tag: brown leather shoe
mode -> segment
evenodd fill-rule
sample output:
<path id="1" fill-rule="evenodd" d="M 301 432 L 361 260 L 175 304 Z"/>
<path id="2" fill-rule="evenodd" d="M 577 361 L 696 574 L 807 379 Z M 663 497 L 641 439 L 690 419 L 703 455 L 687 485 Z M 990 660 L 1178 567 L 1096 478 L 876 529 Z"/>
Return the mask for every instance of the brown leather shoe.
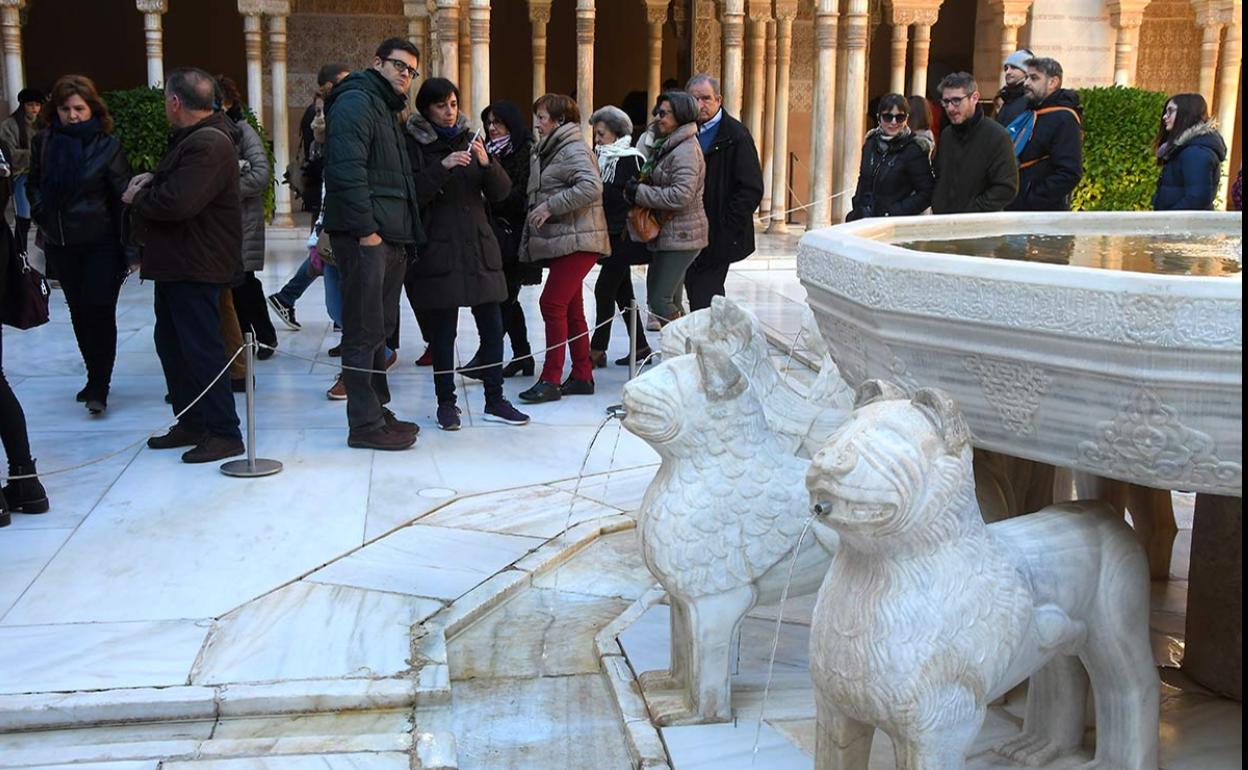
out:
<path id="1" fill-rule="evenodd" d="M 416 423 L 399 419 L 392 411 L 387 408 L 383 407 L 383 417 L 387 428 L 400 433 L 407 433 L 414 436 L 418 434 L 420 429 Z"/>
<path id="2" fill-rule="evenodd" d="M 412 433 L 402 432 L 387 426 L 372 430 L 352 430 L 349 434 L 347 443 L 349 447 L 393 451 L 406 450 L 416 442 L 416 435 Z"/>
<path id="3" fill-rule="evenodd" d="M 167 449 L 191 446 L 196 446 L 204 440 L 205 434 L 191 430 L 180 425 L 175 425 L 164 435 L 150 437 L 147 441 L 147 446 L 152 449 Z"/>

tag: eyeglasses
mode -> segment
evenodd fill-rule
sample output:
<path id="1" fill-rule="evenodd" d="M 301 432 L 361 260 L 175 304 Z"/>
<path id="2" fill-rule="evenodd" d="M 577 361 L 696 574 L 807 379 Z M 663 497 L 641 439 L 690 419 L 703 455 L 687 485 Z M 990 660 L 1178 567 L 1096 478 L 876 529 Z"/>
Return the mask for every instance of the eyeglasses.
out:
<path id="1" fill-rule="evenodd" d="M 393 58 L 388 58 L 385 61 L 393 65 L 397 72 L 402 73 L 406 73 L 411 78 L 415 78 L 419 76 L 419 70 L 407 64 L 401 60 Z"/>
<path id="2" fill-rule="evenodd" d="M 908 119 L 908 115 L 904 113 L 882 113 L 878 116 L 881 123 L 887 122 L 902 123 Z"/>
<path id="3" fill-rule="evenodd" d="M 672 114 L 672 111 L 662 108 L 656 108 L 652 113 L 653 116 L 657 118 L 663 118 L 668 116 Z"/>
<path id="4" fill-rule="evenodd" d="M 942 105 L 946 107 L 955 107 L 961 104 L 965 100 L 971 98 L 968 96 L 959 96 L 955 97 L 942 98 L 940 101 Z"/>

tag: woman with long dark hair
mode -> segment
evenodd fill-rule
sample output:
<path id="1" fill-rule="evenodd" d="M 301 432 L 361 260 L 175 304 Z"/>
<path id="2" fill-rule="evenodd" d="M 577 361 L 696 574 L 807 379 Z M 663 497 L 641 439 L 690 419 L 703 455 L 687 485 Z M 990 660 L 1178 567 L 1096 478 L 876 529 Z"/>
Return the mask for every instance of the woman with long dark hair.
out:
<path id="1" fill-rule="evenodd" d="M 521 374 L 531 376 L 535 371 L 523 308 L 519 302 L 519 292 L 524 285 L 540 285 L 542 278 L 541 269 L 533 265 L 521 263 L 518 256 L 519 244 L 527 213 L 527 191 L 532 140 L 530 132 L 518 107 L 508 100 L 498 100 L 485 107 L 480 116 L 485 130 L 486 148 L 489 155 L 501 165 L 511 181 L 511 192 L 502 200 L 490 204 L 491 223 L 499 245 L 508 292 L 507 297 L 500 305 L 504 330 L 510 342 L 513 360 L 502 369 L 504 378 Z M 467 371 L 465 375 L 479 378 L 473 371 Z M 475 355 L 468 368 L 479 361 Z"/>
<path id="2" fill-rule="evenodd" d="M 19 253 L 25 254 L 27 250 L 27 238 L 31 222 L 30 202 L 25 188 L 29 171 L 31 143 L 37 130 L 37 121 L 43 105 L 44 94 L 36 88 L 26 88 L 19 91 L 18 106 L 12 114 L 0 124 L 0 141 L 8 150 L 8 160 L 13 187 L 12 193 L 15 215 L 15 229 L 14 234 Z"/>
<path id="3" fill-rule="evenodd" d="M 1227 156 L 1226 145 L 1209 113 L 1205 97 L 1196 93 L 1181 93 L 1173 96 L 1167 101 L 1161 117 L 1154 147 L 1158 164 L 1162 166 L 1157 189 L 1152 201 L 1154 210 L 1212 210 L 1219 186 L 1220 169 Z"/>
<path id="4" fill-rule="evenodd" d="M 499 305 L 508 295 L 498 243 L 489 222 L 484 201 L 500 202 L 510 193 L 511 181 L 499 162 L 491 158 L 480 136 L 470 131 L 467 118 L 459 111 L 457 86 L 445 78 L 430 78 L 422 83 L 416 97 L 416 107 L 406 123 L 406 137 L 422 222 L 430 241 L 419 249 L 419 259 L 409 267 L 405 284 L 409 299 L 430 335 L 439 428 L 449 431 L 459 430 L 461 423 L 453 372 L 455 345 L 460 307 L 471 307 L 480 339 L 476 376 L 485 383 L 484 420 L 514 425 L 528 424 L 529 417 L 515 409 L 504 396 L 501 366 L 504 331 Z"/>
<path id="5" fill-rule="evenodd" d="M 55 83 L 40 120 L 45 127 L 32 141 L 31 167 L 27 185 L 34 219 L 41 230 L 50 273 L 59 279 L 69 308 L 74 333 L 87 370 L 87 383 L 75 398 L 96 416 L 106 409 L 115 359 L 117 338 L 116 309 L 121 284 L 127 272 L 127 255 L 122 243 L 123 205 L 121 199 L 132 173 L 120 141 L 113 134 L 113 121 L 92 80 L 82 75 L 66 75 Z"/>

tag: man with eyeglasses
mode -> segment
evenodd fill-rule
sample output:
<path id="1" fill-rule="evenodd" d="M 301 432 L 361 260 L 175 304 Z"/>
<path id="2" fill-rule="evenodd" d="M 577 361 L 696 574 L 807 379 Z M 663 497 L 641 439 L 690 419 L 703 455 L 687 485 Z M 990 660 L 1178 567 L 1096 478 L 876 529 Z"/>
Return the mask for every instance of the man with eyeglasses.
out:
<path id="1" fill-rule="evenodd" d="M 396 329 L 408 251 L 424 240 L 403 130 L 398 115 L 407 105 L 406 93 L 418 72 L 419 52 L 413 44 L 402 38 L 390 38 L 379 44 L 371 67 L 345 77 L 332 91 L 326 102 L 326 140 L 324 174 L 323 227 L 328 234 L 341 276 L 343 330 L 341 352 L 349 428 L 348 446 L 387 450 L 405 450 L 415 442 L 418 429 L 414 423 L 400 420 L 384 405 L 391 399 L 384 371 L 387 367 L 385 341 Z"/>
<path id="2" fill-rule="evenodd" d="M 996 107 L 994 118 L 1001 126 L 1008 126 L 1010 122 L 1027 109 L 1028 103 L 1026 88 L 1026 62 L 1034 56 L 1029 49 L 1021 49 L 1008 56 L 1003 64 L 1004 84 L 993 101 Z"/>
<path id="3" fill-rule="evenodd" d="M 947 75 L 939 85 L 942 106 L 950 124 L 941 134 L 933 162 L 936 184 L 932 200 L 932 213 L 941 214 L 1002 211 L 1013 200 L 1018 190 L 1018 170 L 1011 140 L 1008 131 L 993 120 L 985 119 L 977 84 L 969 73 L 960 72 Z"/>
<path id="4" fill-rule="evenodd" d="M 1060 63 L 1051 58 L 1033 58 L 1026 61 L 1027 77 L 1025 85 L 1029 108 L 1006 127 L 1013 140 L 1019 168 L 1019 194 L 1007 209 L 1013 211 L 1066 211 L 1070 209 L 1070 197 L 1082 177 L 1082 116 L 1079 97 L 1075 91 L 1062 88 L 1063 72 Z"/>

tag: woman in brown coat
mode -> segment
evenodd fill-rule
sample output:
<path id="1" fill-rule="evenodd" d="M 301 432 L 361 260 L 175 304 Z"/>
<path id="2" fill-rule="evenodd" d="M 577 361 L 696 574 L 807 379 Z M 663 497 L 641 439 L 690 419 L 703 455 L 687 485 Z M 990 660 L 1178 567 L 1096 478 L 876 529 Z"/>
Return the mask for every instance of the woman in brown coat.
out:
<path id="1" fill-rule="evenodd" d="M 647 296 L 650 313 L 665 323 L 683 314 L 678 298 L 686 271 L 709 241 L 709 228 L 704 206 L 705 161 L 697 137 L 697 104 L 689 94 L 675 91 L 664 93 L 654 111 L 655 120 L 650 129 L 649 156 L 638 178 L 631 181 L 625 189 L 625 197 L 630 203 L 656 211 L 661 224 L 659 235 L 649 245 L 653 255 L 647 274 Z"/>
<path id="2" fill-rule="evenodd" d="M 559 400 L 563 395 L 586 395 L 595 392 L 583 300 L 583 281 L 600 256 L 610 253 L 608 230 L 602 202 L 603 187 L 594 155 L 583 138 L 579 108 L 569 96 L 546 94 L 534 103 L 535 122 L 539 138 L 533 152 L 528 189 L 530 210 L 520 249 L 520 261 L 549 267 L 549 274 L 539 302 L 546 329 L 546 356 L 542 372 L 536 385 L 518 395 L 523 401 L 534 403 Z M 571 349 L 572 369 L 570 377 L 561 383 L 565 345 Z"/>

